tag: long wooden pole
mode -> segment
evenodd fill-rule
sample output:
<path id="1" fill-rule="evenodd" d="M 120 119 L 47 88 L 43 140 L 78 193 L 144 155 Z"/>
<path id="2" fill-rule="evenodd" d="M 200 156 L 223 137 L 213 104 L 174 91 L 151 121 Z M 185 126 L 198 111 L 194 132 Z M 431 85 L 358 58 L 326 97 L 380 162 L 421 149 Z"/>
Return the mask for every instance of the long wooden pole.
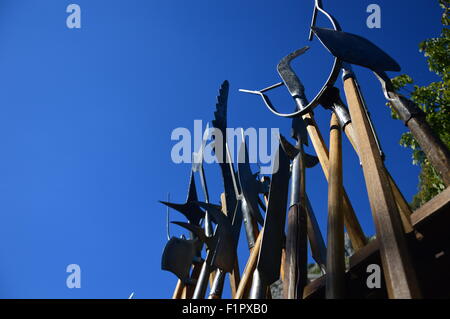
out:
<path id="1" fill-rule="evenodd" d="M 234 299 L 243 299 L 251 284 L 251 278 L 252 280 L 254 270 L 256 269 L 257 261 L 262 240 L 262 236 L 264 228 L 262 228 L 258 236 L 254 246 L 250 252 L 250 255 L 247 261 L 247 263 L 243 273 L 237 290 Z"/>
<path id="2" fill-rule="evenodd" d="M 326 297 L 326 299 L 339 299 L 344 298 L 345 290 L 345 266 L 344 243 L 344 219 L 342 207 L 342 202 L 343 198 L 342 193 L 343 184 L 342 161 L 342 141 L 341 132 L 336 115 L 333 113 L 331 118 L 330 133 L 330 159 L 329 174 L 328 199 L 327 255 Z"/>
<path id="3" fill-rule="evenodd" d="M 414 270 L 410 259 L 399 213 L 392 192 L 391 186 L 385 170 L 381 156 L 378 150 L 377 143 L 365 114 L 363 103 L 358 93 L 358 89 L 353 78 L 349 77 L 344 82 L 344 87 L 352 121 L 355 130 L 356 142 L 358 146 L 371 208 L 376 227 L 377 237 L 380 244 L 380 252 L 387 289 L 389 297 L 405 299 L 421 297 Z"/>
<path id="4" fill-rule="evenodd" d="M 357 219 L 356 215 L 346 192 L 344 188 L 342 192 L 343 197 L 344 223 L 354 249 L 356 252 L 367 244 L 367 240 Z M 312 113 L 306 113 L 303 117 L 307 125 L 307 130 L 312 143 L 318 157 L 326 179 L 329 181 L 329 152 Z"/>

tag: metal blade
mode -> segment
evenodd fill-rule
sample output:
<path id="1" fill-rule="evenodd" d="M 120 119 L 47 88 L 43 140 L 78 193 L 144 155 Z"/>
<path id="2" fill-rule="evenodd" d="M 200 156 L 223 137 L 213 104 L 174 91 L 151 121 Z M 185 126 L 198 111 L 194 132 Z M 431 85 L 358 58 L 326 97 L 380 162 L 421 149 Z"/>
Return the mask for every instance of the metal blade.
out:
<path id="1" fill-rule="evenodd" d="M 190 202 L 183 204 L 179 204 L 171 203 L 163 201 L 158 201 L 161 203 L 179 212 L 185 216 L 191 223 L 195 225 L 199 225 L 202 218 L 204 218 L 204 211 L 200 210 L 198 206 L 193 203 L 195 202 Z"/>
<path id="2" fill-rule="evenodd" d="M 297 103 L 297 109 L 300 111 L 304 109 L 308 104 L 307 100 L 306 100 L 304 87 L 300 80 L 296 74 L 293 70 L 290 64 L 292 60 L 304 53 L 310 48 L 307 46 L 303 48 L 298 50 L 297 50 L 283 58 L 279 63 L 277 67 L 278 72 L 283 81 L 285 85 L 288 89 L 291 95 Z"/>
<path id="3" fill-rule="evenodd" d="M 201 220 L 205 217 L 205 213 L 194 203 L 198 201 L 194 176 L 192 170 L 191 173 L 189 186 L 189 189 L 186 203 L 182 204 L 178 204 L 162 201 L 158 201 L 167 206 L 176 210 L 185 216 L 191 223 L 195 225 L 199 225 Z"/>
<path id="4" fill-rule="evenodd" d="M 283 244 L 288 192 L 289 172 L 289 159 L 279 144 L 278 151 L 278 170 L 273 173 L 269 194 L 268 206 L 267 209 L 261 246 L 258 259 L 257 268 L 265 284 L 269 285 L 279 279 L 281 260 L 281 252 Z M 275 164 L 274 169 L 277 168 Z"/>
<path id="5" fill-rule="evenodd" d="M 343 61 L 352 64 L 363 66 L 375 71 L 399 71 L 402 69 L 397 62 L 380 48 L 368 40 L 360 36 L 340 31 L 315 27 L 311 27 L 313 31 L 322 43 L 334 56 Z"/>
<path id="6" fill-rule="evenodd" d="M 233 183 L 232 176 L 234 173 L 234 169 L 228 164 L 226 159 L 227 153 L 226 149 L 227 133 L 226 131 L 227 127 L 227 110 L 229 87 L 229 81 L 224 81 L 219 91 L 219 94 L 217 98 L 216 109 L 214 113 L 215 119 L 212 121 L 213 127 L 221 132 L 223 139 L 221 145 L 214 144 L 214 150 L 221 170 L 223 181 L 227 210 L 233 211 L 236 206 L 237 200 L 233 190 Z M 234 216 L 230 216 L 231 220 L 235 217 Z"/>
<path id="7" fill-rule="evenodd" d="M 263 224 L 264 220 L 259 209 L 258 204 L 258 192 L 260 188 L 259 183 L 252 172 L 250 166 L 248 153 L 245 141 L 245 137 L 242 135 L 241 145 L 240 146 L 238 160 L 238 175 L 242 193 L 248 207 L 251 215 L 259 224 Z"/>

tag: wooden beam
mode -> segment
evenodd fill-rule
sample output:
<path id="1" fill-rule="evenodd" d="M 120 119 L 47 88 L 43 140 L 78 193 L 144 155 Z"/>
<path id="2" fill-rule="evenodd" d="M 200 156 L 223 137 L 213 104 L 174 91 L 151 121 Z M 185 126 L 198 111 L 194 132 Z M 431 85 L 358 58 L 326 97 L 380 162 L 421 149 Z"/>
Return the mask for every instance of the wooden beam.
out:
<path id="1" fill-rule="evenodd" d="M 448 187 L 432 199 L 426 203 L 418 209 L 412 214 L 411 218 L 413 225 L 417 225 L 424 221 L 433 214 L 434 214 L 446 208 L 450 208 L 450 187 Z"/>

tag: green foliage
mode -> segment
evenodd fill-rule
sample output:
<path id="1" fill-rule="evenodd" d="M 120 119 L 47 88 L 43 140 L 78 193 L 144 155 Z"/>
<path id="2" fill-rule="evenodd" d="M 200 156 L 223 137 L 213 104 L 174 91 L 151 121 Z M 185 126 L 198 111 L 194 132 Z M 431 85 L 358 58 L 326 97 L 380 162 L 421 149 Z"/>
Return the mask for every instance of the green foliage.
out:
<path id="1" fill-rule="evenodd" d="M 427 59 L 429 70 L 437 75 L 441 80 L 437 82 L 433 82 L 426 86 L 422 86 L 414 85 L 414 81 L 409 75 L 401 75 L 392 79 L 394 86 L 397 90 L 405 89 L 412 86 L 412 90 L 409 91 L 410 99 L 416 103 L 426 114 L 426 119 L 435 133 L 438 134 L 442 141 L 450 148 L 450 35 L 450 0 L 439 0 L 440 6 L 444 11 L 442 17 L 443 30 L 440 37 L 425 40 L 419 44 L 419 49 Z M 419 178 L 419 191 L 415 196 L 412 203 L 412 207 L 417 208 L 435 196 L 445 188 L 441 178 L 430 164 L 417 142 L 409 131 L 403 134 L 400 141 L 400 145 L 411 149 L 413 164 L 421 166 L 421 170 Z M 392 117 L 398 120 L 398 116 L 392 110 Z"/>

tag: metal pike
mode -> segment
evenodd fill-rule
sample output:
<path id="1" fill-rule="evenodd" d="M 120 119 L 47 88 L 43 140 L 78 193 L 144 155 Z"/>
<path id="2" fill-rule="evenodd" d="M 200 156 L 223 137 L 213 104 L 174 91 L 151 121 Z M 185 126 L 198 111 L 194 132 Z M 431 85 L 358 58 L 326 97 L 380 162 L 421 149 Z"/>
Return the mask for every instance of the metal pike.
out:
<path id="1" fill-rule="evenodd" d="M 241 206 L 238 202 L 233 188 L 237 187 L 234 182 L 236 174 L 232 162 L 227 160 L 227 108 L 229 88 L 229 81 L 224 81 L 220 87 L 219 94 L 217 98 L 216 109 L 214 113 L 214 119 L 212 122 L 214 129 L 220 131 L 220 136 L 222 136 L 222 142 L 214 144 L 214 150 L 221 170 L 227 210 L 227 218 L 231 225 L 230 229 L 233 246 L 231 253 L 235 253 L 242 223 L 242 217 Z M 204 298 L 208 283 L 209 276 L 214 267 L 214 262 L 229 271 L 229 267 L 225 262 L 225 267 L 221 262 L 220 253 L 217 259 L 217 253 L 210 249 L 207 254 L 209 261 L 204 263 L 200 273 L 199 279 L 196 286 L 193 298 L 198 299 Z M 223 283 L 225 276 L 225 272 L 219 269 L 213 283 L 211 291 L 213 293 L 221 294 Z M 208 213 L 210 207 L 207 206 Z"/>
<path id="2" fill-rule="evenodd" d="M 297 141 L 295 147 L 299 152 L 292 158 L 291 195 L 290 206 L 288 214 L 288 221 L 286 245 L 286 264 L 284 288 L 285 297 L 289 299 L 296 299 L 302 297 L 303 289 L 307 283 L 307 244 L 308 216 L 306 198 L 306 188 L 305 173 L 306 167 L 305 156 L 303 145 L 308 145 L 308 136 L 305 123 L 302 118 L 297 117 L 292 120 L 291 136 Z M 288 55 L 281 60 L 277 67 L 278 72 L 289 91 L 296 104 L 296 109 L 301 111 L 308 103 L 305 94 L 303 85 L 300 80 L 291 67 L 291 61 L 306 51 L 300 49 Z M 318 160 L 314 162 L 317 164 Z"/>

